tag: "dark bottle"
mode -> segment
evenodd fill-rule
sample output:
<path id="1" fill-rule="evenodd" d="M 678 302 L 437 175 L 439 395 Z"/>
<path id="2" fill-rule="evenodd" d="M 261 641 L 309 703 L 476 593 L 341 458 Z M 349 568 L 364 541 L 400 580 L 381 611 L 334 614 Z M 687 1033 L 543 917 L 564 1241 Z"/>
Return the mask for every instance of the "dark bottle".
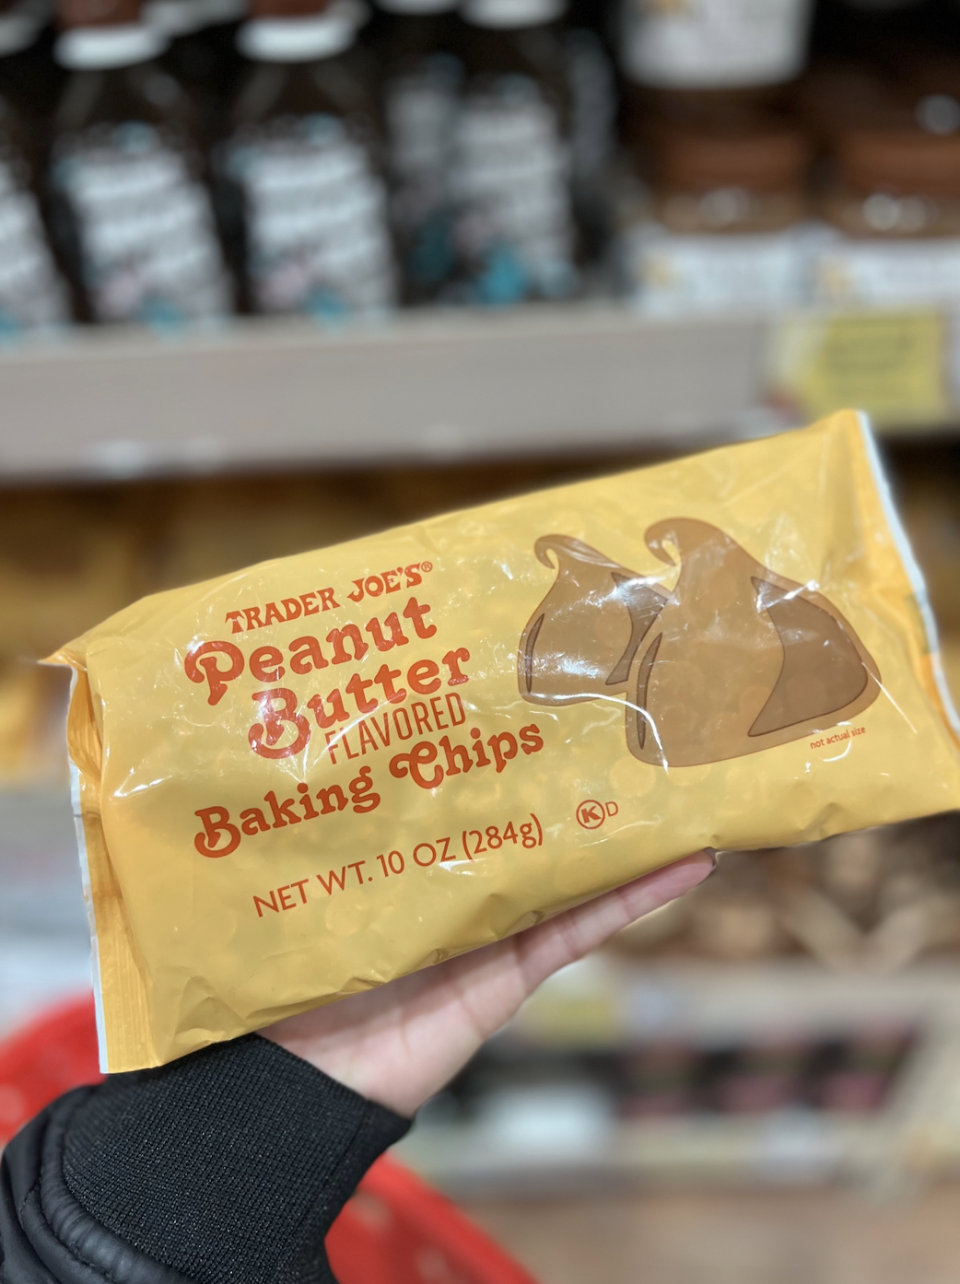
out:
<path id="1" fill-rule="evenodd" d="M 948 53 L 956 28 L 956 0 L 816 0 L 812 35 L 814 51 L 835 57 L 862 60 L 878 70 L 883 68 L 897 78 L 906 57 L 915 49 L 926 47 Z"/>
<path id="2" fill-rule="evenodd" d="M 565 25 L 562 38 L 570 88 L 571 156 L 574 201 L 583 262 L 602 265 L 613 234 L 612 195 L 616 186 L 616 130 L 618 107 L 616 78 L 612 59 L 596 23 L 600 15 L 585 12 L 591 5 L 574 5 Z"/>
<path id="3" fill-rule="evenodd" d="M 82 319 L 98 322 L 144 322 L 162 327 L 219 317 L 230 310 L 232 292 L 217 235 L 192 118 L 181 89 L 153 60 L 164 49 L 163 37 L 140 20 L 137 0 L 63 0 L 56 57 L 72 72 L 54 119 L 48 178 L 52 226 L 72 279 Z"/>
<path id="4" fill-rule="evenodd" d="M 247 0 L 146 0 L 144 10 L 145 19 L 170 41 L 161 61 L 163 68 L 177 80 L 188 95 L 197 115 L 199 127 L 207 148 L 222 132 L 235 96 L 247 67 L 236 47 L 237 33 L 247 14 Z"/>
<path id="5" fill-rule="evenodd" d="M 452 211 L 450 178 L 454 136 L 464 69 L 456 38 L 459 26 L 454 16 L 457 0 L 378 0 L 377 44 L 383 112 L 387 137 L 387 161 L 391 190 L 391 206 L 401 269 L 404 300 L 413 303 L 440 298 L 451 280 L 454 268 Z"/>
<path id="6" fill-rule="evenodd" d="M 242 280 L 244 308 L 258 314 L 308 314 L 324 321 L 380 312 L 395 304 L 395 283 L 385 184 L 380 171 L 382 144 L 375 106 L 348 53 L 357 36 L 353 12 L 340 4 L 329 7 L 320 0 L 256 0 L 252 18 L 240 31 L 240 48 L 254 62 L 236 102 L 228 135 L 214 149 L 214 165 L 226 243 Z"/>
<path id="7" fill-rule="evenodd" d="M 35 145 L 40 149 L 44 144 L 52 106 L 59 97 L 63 82 L 63 73 L 51 57 L 53 30 L 45 4 L 36 0 L 0 0 L 0 94 L 12 104 L 26 130 L 32 135 Z"/>
<path id="8" fill-rule="evenodd" d="M 454 196 L 457 204 L 456 243 L 459 266 L 459 297 L 466 302 L 504 306 L 532 299 L 559 299 L 576 293 L 579 287 L 571 172 L 569 80 L 558 28 L 563 9 L 562 0 L 466 0 L 462 13 L 466 23 L 467 81 L 456 133 L 453 173 Z"/>
<path id="9" fill-rule="evenodd" d="M 202 28 L 205 21 L 205 8 L 203 0 L 144 0 L 142 11 L 142 18 L 147 25 L 156 29 L 173 46 Z"/>
<path id="10" fill-rule="evenodd" d="M 22 7 L 0 10 L 0 340 L 8 340 L 22 331 L 53 327 L 70 319 L 69 296 L 49 248 L 37 198 L 34 141 L 16 108 L 7 81 L 8 65 L 31 46 L 37 35 L 37 25 Z"/>

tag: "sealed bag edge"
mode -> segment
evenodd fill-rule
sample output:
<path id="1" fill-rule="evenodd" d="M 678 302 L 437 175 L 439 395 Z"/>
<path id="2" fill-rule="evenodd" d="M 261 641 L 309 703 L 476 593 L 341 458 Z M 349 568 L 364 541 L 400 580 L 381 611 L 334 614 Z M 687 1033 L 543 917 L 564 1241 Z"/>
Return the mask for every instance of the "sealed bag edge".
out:
<path id="1" fill-rule="evenodd" d="M 925 640 L 935 696 L 944 724 L 956 748 L 960 751 L 960 716 L 949 688 L 942 662 L 938 626 L 930 602 L 925 578 L 917 561 L 901 518 L 894 501 L 890 485 L 881 461 L 874 432 L 865 411 L 853 412 L 858 424 L 867 462 L 894 545 L 906 577 L 912 588 Z"/>
<path id="2" fill-rule="evenodd" d="M 161 1065 L 150 1031 L 147 998 L 143 977 L 132 947 L 121 891 L 113 871 L 99 808 L 100 771 L 99 762 L 101 747 L 92 708 L 92 692 L 85 664 L 68 648 L 63 648 L 43 663 L 68 667 L 72 671 L 67 719 L 67 743 L 72 807 L 83 891 L 91 940 L 91 969 L 94 995 L 100 1071 L 106 1074 Z"/>

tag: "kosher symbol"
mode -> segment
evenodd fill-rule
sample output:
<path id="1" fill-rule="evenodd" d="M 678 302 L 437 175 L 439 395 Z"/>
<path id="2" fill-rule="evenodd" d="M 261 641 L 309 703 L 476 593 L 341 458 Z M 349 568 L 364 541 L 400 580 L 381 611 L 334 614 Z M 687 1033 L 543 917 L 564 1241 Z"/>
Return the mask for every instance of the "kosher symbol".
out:
<path id="1" fill-rule="evenodd" d="M 603 824 L 606 817 L 606 811 L 603 804 L 591 799 L 580 803 L 577 809 L 576 817 L 579 824 L 586 829 L 597 829 Z"/>

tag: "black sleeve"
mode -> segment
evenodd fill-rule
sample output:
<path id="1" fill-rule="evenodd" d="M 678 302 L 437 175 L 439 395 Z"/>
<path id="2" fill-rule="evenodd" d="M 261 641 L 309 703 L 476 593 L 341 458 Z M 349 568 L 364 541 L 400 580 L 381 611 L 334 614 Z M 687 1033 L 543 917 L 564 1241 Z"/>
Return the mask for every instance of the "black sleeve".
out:
<path id="1" fill-rule="evenodd" d="M 200 1052 L 158 1070 L 113 1076 L 100 1086 L 69 1092 L 43 1111 L 7 1145 L 0 1167 L 0 1284 L 285 1284 L 335 1284 L 322 1246 L 326 1233 L 369 1165 L 408 1130 L 411 1122 L 363 1098 L 272 1043 L 253 1035 Z"/>

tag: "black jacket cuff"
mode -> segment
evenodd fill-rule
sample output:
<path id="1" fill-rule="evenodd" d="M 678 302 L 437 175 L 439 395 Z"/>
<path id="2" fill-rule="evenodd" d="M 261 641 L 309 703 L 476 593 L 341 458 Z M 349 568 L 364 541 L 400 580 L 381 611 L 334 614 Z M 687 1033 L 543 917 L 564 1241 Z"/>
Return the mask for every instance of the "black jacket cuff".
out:
<path id="1" fill-rule="evenodd" d="M 7 1147 L 0 1170 L 0 1284 L 239 1284 L 329 1284 L 333 1281 L 322 1246 L 327 1231 L 370 1164 L 408 1131 L 411 1122 L 367 1100 L 267 1040 L 253 1035 L 203 1051 L 158 1070 L 112 1076 L 103 1085 L 66 1094 L 31 1122 Z"/>

